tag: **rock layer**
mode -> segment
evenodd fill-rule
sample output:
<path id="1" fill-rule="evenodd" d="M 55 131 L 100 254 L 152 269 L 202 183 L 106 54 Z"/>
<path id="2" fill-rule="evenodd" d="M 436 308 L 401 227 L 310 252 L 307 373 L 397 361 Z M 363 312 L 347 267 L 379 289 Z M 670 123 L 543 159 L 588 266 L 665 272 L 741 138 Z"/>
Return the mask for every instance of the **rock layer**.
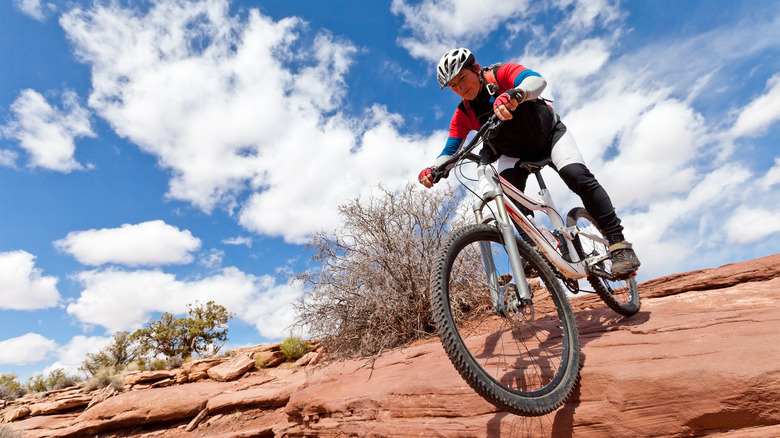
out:
<path id="1" fill-rule="evenodd" d="M 701 436 L 762 438 L 780 436 L 780 307 L 775 303 L 780 287 L 780 254 L 761 259 L 656 279 L 639 285 L 643 303 L 640 313 L 628 319 L 617 315 L 592 295 L 574 296 L 571 301 L 577 315 L 584 361 L 580 383 L 562 409 L 543 417 L 521 417 L 501 412 L 477 396 L 455 371 L 435 338 L 373 358 L 313 365 L 321 357 L 316 350 L 301 362 L 218 380 L 212 369 L 225 361 L 189 364 L 185 369 L 154 375 L 128 375 L 123 393 L 102 393 L 103 401 L 86 405 L 100 395 L 74 389 L 33 401 L 28 400 L 6 407 L 1 416 L 9 428 L 26 431 L 28 437 L 70 437 L 103 434 L 119 437 L 239 437 L 382 436 L 645 437 Z M 273 352 L 279 345 L 254 347 L 237 352 L 230 370 L 240 369 L 255 352 Z M 44 413 L 44 406 L 56 407 Z"/>

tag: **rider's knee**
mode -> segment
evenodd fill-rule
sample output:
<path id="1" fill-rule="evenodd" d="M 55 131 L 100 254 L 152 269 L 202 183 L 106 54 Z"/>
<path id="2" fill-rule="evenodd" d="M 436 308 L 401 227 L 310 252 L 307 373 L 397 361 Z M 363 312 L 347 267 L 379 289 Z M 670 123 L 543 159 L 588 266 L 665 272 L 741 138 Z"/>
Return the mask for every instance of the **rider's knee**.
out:
<path id="1" fill-rule="evenodd" d="M 584 164 L 578 163 L 572 163 L 558 170 L 560 176 L 569 189 L 578 194 L 590 192 L 600 187 L 600 185 L 594 176 Z"/>

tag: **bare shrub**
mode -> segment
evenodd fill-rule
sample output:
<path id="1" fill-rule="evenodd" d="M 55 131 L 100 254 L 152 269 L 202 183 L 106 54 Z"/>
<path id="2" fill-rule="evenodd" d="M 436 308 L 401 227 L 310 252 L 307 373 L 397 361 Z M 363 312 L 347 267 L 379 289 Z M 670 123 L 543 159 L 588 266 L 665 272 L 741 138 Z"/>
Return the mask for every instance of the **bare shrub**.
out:
<path id="1" fill-rule="evenodd" d="M 430 335 L 435 329 L 429 304 L 430 274 L 438 251 L 449 233 L 447 224 L 457 214 L 458 198 L 454 189 L 425 190 L 411 183 L 398 193 L 380 186 L 366 199 L 356 198 L 338 208 L 343 225 L 333 233 L 319 232 L 308 243 L 307 250 L 314 252 L 311 258 L 319 267 L 295 276 L 307 286 L 306 296 L 296 304 L 296 326 L 305 327 L 311 335 L 322 338 L 325 351 L 336 357 L 350 357 L 370 355 Z"/>

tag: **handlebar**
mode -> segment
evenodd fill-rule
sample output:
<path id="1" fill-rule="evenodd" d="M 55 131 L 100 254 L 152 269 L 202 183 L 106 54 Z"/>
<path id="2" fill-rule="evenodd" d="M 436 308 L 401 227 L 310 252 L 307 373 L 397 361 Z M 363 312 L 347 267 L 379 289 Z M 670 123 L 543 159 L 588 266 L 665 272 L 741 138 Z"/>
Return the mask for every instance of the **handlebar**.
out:
<path id="1" fill-rule="evenodd" d="M 495 137 L 497 128 L 503 123 L 494 113 L 482 126 L 472 140 L 458 152 L 439 166 L 435 166 L 432 170 L 433 178 L 435 183 L 447 176 L 451 167 L 456 163 L 464 159 L 480 163 L 483 159 L 481 156 L 471 153 L 473 149 L 487 138 L 491 138 Z"/>

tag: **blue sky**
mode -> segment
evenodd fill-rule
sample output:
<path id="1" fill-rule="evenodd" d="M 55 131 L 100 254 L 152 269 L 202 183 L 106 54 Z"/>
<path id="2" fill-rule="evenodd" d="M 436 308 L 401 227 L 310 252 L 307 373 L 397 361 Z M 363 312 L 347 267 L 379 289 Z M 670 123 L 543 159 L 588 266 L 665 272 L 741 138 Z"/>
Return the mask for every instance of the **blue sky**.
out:
<path id="1" fill-rule="evenodd" d="M 58 367 L 75 369 L 86 353 L 101 348 L 116 330 L 136 330 L 165 311 L 184 313 L 189 302 L 215 300 L 235 312 L 227 348 L 269 342 L 289 334 L 293 304 L 303 292 L 287 275 L 307 268 L 303 245 L 313 231 L 338 227 L 337 206 L 382 184 L 399 189 L 439 155 L 457 96 L 435 84 L 435 61 L 449 48 L 468 46 L 482 63 L 515 61 L 536 70 L 548 80 L 546 93 L 575 137 L 592 171 L 608 190 L 643 261 L 640 280 L 774 254 L 780 247 L 780 7 L 776 1 L 621 2 L 605 0 L 478 2 L 461 0 L 368 2 L 181 0 L 140 1 L 13 0 L 0 3 L 0 372 L 15 372 L 22 378 Z M 578 203 L 552 175 L 547 179 L 563 211 Z"/>

